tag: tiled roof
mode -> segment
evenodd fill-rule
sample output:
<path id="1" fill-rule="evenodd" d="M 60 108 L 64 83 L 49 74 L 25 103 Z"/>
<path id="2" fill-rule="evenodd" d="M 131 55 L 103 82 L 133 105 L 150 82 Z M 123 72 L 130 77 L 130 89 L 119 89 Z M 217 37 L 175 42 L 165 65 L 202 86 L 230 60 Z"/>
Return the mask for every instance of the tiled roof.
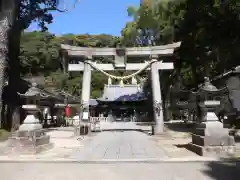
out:
<path id="1" fill-rule="evenodd" d="M 122 99 L 121 97 L 134 95 L 135 94 L 140 94 L 142 91 L 139 85 L 134 85 L 130 84 L 132 85 L 125 85 L 122 87 L 119 85 L 105 85 L 104 90 L 103 96 L 99 100 L 109 101 L 113 101 L 118 99 Z M 126 100 L 128 100 L 127 98 Z"/>
<path id="2" fill-rule="evenodd" d="M 98 104 L 96 100 L 97 99 L 90 99 L 89 101 L 89 105 L 92 106 L 96 106 Z"/>

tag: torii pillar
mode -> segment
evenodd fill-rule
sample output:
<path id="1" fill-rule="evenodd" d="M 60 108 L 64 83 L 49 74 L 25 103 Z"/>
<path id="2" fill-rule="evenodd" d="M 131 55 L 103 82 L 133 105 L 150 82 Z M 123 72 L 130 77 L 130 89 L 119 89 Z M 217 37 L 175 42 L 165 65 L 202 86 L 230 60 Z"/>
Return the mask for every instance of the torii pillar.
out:
<path id="1" fill-rule="evenodd" d="M 89 104 L 91 89 L 91 67 L 88 63 L 84 63 L 84 67 L 82 83 L 82 88 L 81 99 L 82 109 L 80 118 L 81 117 L 83 121 L 88 121 L 86 120 L 90 118 L 89 108 Z"/>
<path id="2" fill-rule="evenodd" d="M 153 106 L 155 126 L 153 134 L 156 134 L 163 133 L 164 129 L 164 121 L 162 104 L 162 100 L 161 87 L 159 73 L 159 67 L 157 62 L 151 64 L 151 84 L 152 92 Z M 155 56 L 152 56 L 153 59 L 157 59 L 159 57 Z"/>

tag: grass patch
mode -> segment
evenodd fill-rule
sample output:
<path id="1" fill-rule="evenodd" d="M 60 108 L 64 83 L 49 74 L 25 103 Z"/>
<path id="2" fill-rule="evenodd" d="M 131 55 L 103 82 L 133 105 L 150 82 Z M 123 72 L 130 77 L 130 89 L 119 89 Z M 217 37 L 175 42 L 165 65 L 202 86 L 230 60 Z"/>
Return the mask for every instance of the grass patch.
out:
<path id="1" fill-rule="evenodd" d="M 1 129 L 0 130 L 0 142 L 3 141 L 7 140 L 8 138 L 11 134 L 12 133 L 5 130 Z"/>

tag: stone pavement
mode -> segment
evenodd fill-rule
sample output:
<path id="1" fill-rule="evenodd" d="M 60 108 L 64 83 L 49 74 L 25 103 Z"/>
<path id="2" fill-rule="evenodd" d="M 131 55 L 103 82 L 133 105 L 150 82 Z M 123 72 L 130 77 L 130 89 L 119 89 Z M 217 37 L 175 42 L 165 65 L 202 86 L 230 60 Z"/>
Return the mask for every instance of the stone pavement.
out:
<path id="1" fill-rule="evenodd" d="M 0 145 L 0 159 L 1 161 L 8 160 L 14 160 L 12 161 L 19 160 L 27 160 L 25 159 L 32 160 L 37 160 L 35 159 L 41 160 L 60 159 L 66 158 L 72 151 L 76 151 L 80 148 L 82 148 L 82 146 L 81 139 L 77 138 L 78 137 L 73 137 L 73 130 L 70 131 L 69 128 L 58 128 L 60 129 L 51 130 L 46 134 L 50 135 L 50 142 L 54 144 L 53 148 L 47 151 L 34 155 L 19 155 L 9 154 L 7 155 L 3 153 L 6 142 L 2 142 Z"/>
<path id="2" fill-rule="evenodd" d="M 128 122 L 100 122 L 100 124 L 101 130 L 105 131 L 112 130 L 110 131 L 117 130 L 130 130 L 141 131 L 150 132 L 151 130 L 151 126 L 141 125 L 140 124 L 142 123 Z"/>
<path id="3" fill-rule="evenodd" d="M 0 174 L 1 180 L 70 180 L 78 180 L 82 179 L 87 180 L 239 180 L 240 178 L 239 164 L 233 163 L 210 162 L 208 163 L 197 162 L 183 163 L 168 163 L 155 163 L 151 164 L 147 163 L 134 163 L 112 164 L 89 164 L 67 163 L 0 163 Z"/>
<path id="4" fill-rule="evenodd" d="M 82 141 L 84 148 L 72 153 L 69 157 L 70 158 L 87 161 L 88 160 L 117 159 L 161 159 L 167 157 L 163 150 L 159 147 L 152 141 L 150 136 L 145 133 L 136 131 L 125 131 L 121 132 L 117 131 L 105 131 L 98 133 L 94 136 L 87 138 Z"/>
<path id="5" fill-rule="evenodd" d="M 2 152 L 4 148 L 4 143 L 0 143 L 0 162 L 26 162 L 24 161 L 33 162 L 68 162 L 93 163 L 103 163 L 144 162 L 152 163 L 163 162 L 176 162 L 196 161 L 200 162 L 207 161 L 219 161 L 219 158 L 201 157 L 187 150 L 183 146 L 182 148 L 177 146 L 179 144 L 181 145 L 190 142 L 190 139 L 183 133 L 180 137 L 179 132 L 166 133 L 164 136 L 149 136 L 145 130 L 150 127 L 142 126 L 144 132 L 138 129 L 132 122 L 130 126 L 126 126 L 127 123 L 105 123 L 105 131 L 90 134 L 90 135 L 82 137 L 73 137 L 73 128 L 56 128 L 49 130 L 48 134 L 50 135 L 51 141 L 54 145 L 54 148 L 44 152 L 34 155 L 15 155 L 5 154 Z M 135 127 L 137 131 L 132 131 Z M 122 132 L 120 129 L 127 130 Z"/>
<path id="6" fill-rule="evenodd" d="M 1 152 L 5 148 L 1 148 L 4 144 L 0 144 L 0 161 L 7 162 L 13 161 L 14 162 L 31 161 L 44 162 L 48 161 L 55 162 L 78 162 L 85 163 L 85 161 L 92 162 L 137 162 L 141 161 L 148 162 L 171 161 L 200 161 L 219 160 L 215 158 L 204 158 L 195 155 L 197 154 L 189 153 L 185 148 L 177 148 L 174 144 L 177 140 L 168 140 L 165 136 L 161 138 L 154 136 L 149 136 L 145 130 L 145 132 L 141 131 L 132 122 L 130 126 L 125 126 L 129 123 L 121 123 L 105 123 L 105 131 L 97 133 L 92 133 L 88 136 L 80 137 L 73 137 L 73 128 L 58 128 L 50 129 L 48 133 L 51 137 L 51 141 L 54 145 L 54 148 L 44 152 L 34 155 L 21 155 L 17 156 L 11 155 L 7 155 Z M 149 128 L 148 126 L 142 126 L 143 130 Z M 137 131 L 130 131 L 136 127 Z M 125 130 L 127 131 L 118 131 L 121 129 Z"/>
<path id="7" fill-rule="evenodd" d="M 240 180 L 240 162 L 230 162 L 212 161 L 190 157 L 183 159 L 174 159 L 167 157 L 162 144 L 156 143 L 154 137 L 150 136 L 143 132 L 135 131 L 105 131 L 98 133 L 94 133 L 80 140 L 76 137 L 72 137 L 73 132 L 62 129 L 48 132 L 51 137 L 51 141 L 56 145 L 53 149 L 43 153 L 34 156 L 18 157 L 12 157 L 0 156 L 0 180 L 77 180 L 81 179 L 88 180 L 144 180 L 148 179 L 155 180 Z M 159 161 L 144 161 L 147 159 L 163 159 Z M 126 159 L 130 161 L 121 161 Z M 20 161 L 25 158 L 24 162 Z M 120 126 L 120 124 L 116 125 L 114 126 Z M 189 160 L 192 162 L 187 162 Z"/>
<path id="8" fill-rule="evenodd" d="M 89 137 L 83 140 L 82 143 L 84 148 L 72 153 L 68 158 L 82 160 L 80 161 L 85 161 L 92 160 L 90 161 L 109 159 L 115 160 L 130 159 L 139 159 L 137 160 L 145 159 L 143 160 L 150 159 L 161 159 L 167 157 L 163 150 L 159 147 L 151 140 L 151 136 L 147 134 L 151 128 L 148 126 L 140 126 L 133 122 L 101 122 L 101 126 L 102 132 L 96 133 Z"/>
<path id="9" fill-rule="evenodd" d="M 187 144 L 192 142 L 191 134 L 190 134 L 187 132 L 178 132 L 174 131 L 167 129 L 169 130 L 166 130 L 165 134 L 160 136 L 153 136 L 152 138 L 156 143 L 159 146 L 164 150 L 169 158 L 183 158 L 183 157 L 187 158 L 192 157 L 196 159 L 196 158 L 200 158 L 203 159 L 203 158 L 191 151 L 187 150 L 186 146 Z"/>

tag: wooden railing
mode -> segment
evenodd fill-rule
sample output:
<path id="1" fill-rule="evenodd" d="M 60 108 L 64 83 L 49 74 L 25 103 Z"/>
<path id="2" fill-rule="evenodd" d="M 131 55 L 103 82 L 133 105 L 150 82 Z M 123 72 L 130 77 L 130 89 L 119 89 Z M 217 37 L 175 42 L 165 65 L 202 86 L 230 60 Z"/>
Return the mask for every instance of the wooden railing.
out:
<path id="1" fill-rule="evenodd" d="M 108 120 L 108 118 L 106 117 L 90 117 L 91 130 L 94 131 L 99 131 L 100 130 L 101 132 L 101 128 L 100 123 L 103 122 L 107 122 Z"/>

